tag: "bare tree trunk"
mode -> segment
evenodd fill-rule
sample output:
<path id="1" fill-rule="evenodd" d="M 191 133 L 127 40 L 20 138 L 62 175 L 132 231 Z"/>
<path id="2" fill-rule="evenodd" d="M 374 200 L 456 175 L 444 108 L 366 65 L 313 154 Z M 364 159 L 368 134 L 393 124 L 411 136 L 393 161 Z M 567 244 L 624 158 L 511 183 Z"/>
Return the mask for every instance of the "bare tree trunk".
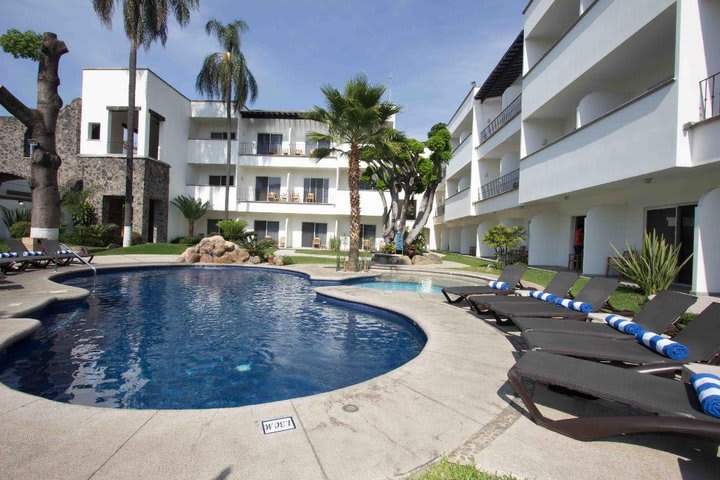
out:
<path id="1" fill-rule="evenodd" d="M 358 262 L 359 258 L 360 234 L 360 197 L 359 190 L 360 168 L 359 164 L 360 160 L 360 151 L 358 145 L 352 144 L 350 150 L 348 161 L 349 167 L 348 176 L 348 180 L 350 192 L 350 240 L 348 260 L 346 266 L 346 271 L 355 272 L 359 270 Z"/>
<path id="2" fill-rule="evenodd" d="M 194 237 L 194 225 L 195 221 L 193 220 L 188 219 L 188 227 L 189 237 Z"/>
<path id="3" fill-rule="evenodd" d="M 230 83 L 228 81 L 228 88 L 226 92 L 226 109 L 227 123 L 226 156 L 227 170 L 225 196 L 225 211 L 224 218 L 229 220 L 229 205 L 230 187 L 231 165 L 231 135 L 232 131 Z"/>
<path id="4" fill-rule="evenodd" d="M 123 246 L 127 247 L 131 245 L 132 241 L 133 197 L 133 179 L 134 145 L 136 81 L 137 53 L 137 40 L 133 38 L 131 41 L 128 75 L 129 73 L 128 96 L 127 131 L 126 146 L 126 163 L 125 196 L 123 227 Z"/>
<path id="5" fill-rule="evenodd" d="M 63 103 L 57 91 L 60 82 L 58 72 L 60 57 L 69 51 L 66 46 L 54 33 L 44 33 L 42 37 L 41 56 L 39 62 L 37 80 L 37 109 L 31 109 L 26 106 L 4 87 L 0 84 L 0 104 L 28 128 L 31 139 L 36 141 L 31 160 L 31 174 L 30 183 L 32 199 L 31 238 L 57 239 L 59 234 L 60 214 L 60 198 L 58 186 L 57 175 L 61 162 L 56 150 L 56 126 L 58 115 Z"/>
<path id="6" fill-rule="evenodd" d="M 408 235 L 407 241 L 410 245 L 420 234 L 429 220 L 433 205 L 435 193 L 440 182 L 431 182 L 427 187 L 423 195 L 416 217 L 415 221 Z"/>

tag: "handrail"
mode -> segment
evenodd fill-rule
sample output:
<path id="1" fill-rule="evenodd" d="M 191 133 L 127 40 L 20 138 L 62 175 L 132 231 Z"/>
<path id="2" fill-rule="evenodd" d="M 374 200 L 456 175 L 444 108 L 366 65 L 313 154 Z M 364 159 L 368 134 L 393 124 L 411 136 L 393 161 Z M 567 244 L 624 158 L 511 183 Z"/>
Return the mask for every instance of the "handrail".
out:
<path id="1" fill-rule="evenodd" d="M 464 192 L 468 191 L 468 190 L 472 187 L 468 186 L 464 188 L 459 190 L 451 195 L 445 198 L 445 203 L 447 203 L 447 199 L 448 200 Z"/>
<path id="2" fill-rule="evenodd" d="M 463 97 L 463 99 L 460 104 L 447 123 L 447 125 L 449 125 L 455 117 L 462 107 L 467 99 L 470 95 L 470 94 L 474 92 L 475 88 L 477 88 L 475 82 L 473 82 L 470 89 L 467 94 Z"/>
<path id="3" fill-rule="evenodd" d="M 716 116 L 720 114 L 720 72 L 719 72 L 704 79 L 699 82 L 700 96 L 700 121 L 705 120 Z"/>
<path id="4" fill-rule="evenodd" d="M 480 186 L 480 201 L 494 197 L 519 188 L 519 168 L 513 171 L 499 177 Z"/>
<path id="5" fill-rule="evenodd" d="M 481 145 L 490 138 L 512 119 L 520 113 L 521 109 L 521 100 L 522 94 L 520 94 L 504 109 L 498 115 L 495 119 L 488 124 L 486 128 L 481 131 L 480 136 L 480 145 Z"/>
<path id="6" fill-rule="evenodd" d="M 463 141 L 458 144 L 451 152 L 451 155 L 453 155 L 460 147 L 464 145 L 466 141 L 472 137 L 472 134 L 468 134 Z"/>
<path id="7" fill-rule="evenodd" d="M 83 263 L 90 267 L 93 271 L 94 276 L 93 287 L 91 294 L 94 294 L 96 289 L 97 275 L 97 269 L 87 261 L 79 255 L 79 254 L 63 243 L 59 243 L 60 246 L 69 251 L 77 258 Z M 57 261 L 56 264 L 57 267 Z"/>

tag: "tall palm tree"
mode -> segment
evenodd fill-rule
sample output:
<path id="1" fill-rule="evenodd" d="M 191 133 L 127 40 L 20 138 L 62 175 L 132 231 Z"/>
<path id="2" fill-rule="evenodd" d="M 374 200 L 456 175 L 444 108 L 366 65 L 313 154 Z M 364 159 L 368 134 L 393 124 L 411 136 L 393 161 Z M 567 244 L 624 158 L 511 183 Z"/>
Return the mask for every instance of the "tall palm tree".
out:
<path id="1" fill-rule="evenodd" d="M 189 23 L 191 10 L 197 10 L 199 6 L 199 0 L 92 0 L 94 10 L 102 23 L 110 28 L 112 24 L 112 18 L 116 8 L 121 8 L 123 17 L 125 33 L 130 42 L 129 65 L 128 105 L 126 151 L 126 173 L 123 246 L 131 246 L 133 191 L 132 193 L 135 119 L 135 98 L 137 55 L 138 48 L 142 46 L 147 52 L 153 42 L 159 40 L 164 47 L 167 41 L 168 25 L 168 16 L 171 12 L 182 29 Z"/>
<path id="2" fill-rule="evenodd" d="M 361 148 L 384 140 L 389 129 L 388 124 L 392 116 L 402 110 L 399 106 L 382 99 L 387 87 L 379 84 L 370 84 L 366 75 L 360 74 L 347 81 L 343 92 L 330 85 L 324 85 L 321 89 L 326 101 L 326 108 L 316 107 L 308 114 L 308 118 L 325 124 L 328 134 L 310 132 L 310 140 L 330 142 L 331 148 L 316 148 L 312 154 L 315 158 L 322 159 L 334 153 L 348 156 L 348 180 L 350 192 L 350 246 L 346 270 L 358 271 L 358 264 L 360 240 L 360 196 L 359 189 Z M 336 148 L 342 144 L 346 144 L 349 150 Z"/>
<path id="3" fill-rule="evenodd" d="M 210 201 L 204 203 L 200 200 L 186 195 L 180 195 L 170 202 L 176 206 L 188 221 L 188 237 L 194 237 L 194 223 L 206 214 L 210 207 Z"/>
<path id="4" fill-rule="evenodd" d="M 201 94 L 212 99 L 222 99 L 225 103 L 227 123 L 226 154 L 227 171 L 225 199 L 225 219 L 229 219 L 229 203 L 230 179 L 232 171 L 231 160 L 232 111 L 240 112 L 249 100 L 254 103 L 258 95 L 258 87 L 255 79 L 247 64 L 245 57 L 241 49 L 241 33 L 248 31 L 249 27 L 243 20 L 236 20 L 225 25 L 216 19 L 212 19 L 207 22 L 205 30 L 208 35 L 216 38 L 223 51 L 210 54 L 204 59 L 202 67 L 196 79 L 196 90 Z"/>

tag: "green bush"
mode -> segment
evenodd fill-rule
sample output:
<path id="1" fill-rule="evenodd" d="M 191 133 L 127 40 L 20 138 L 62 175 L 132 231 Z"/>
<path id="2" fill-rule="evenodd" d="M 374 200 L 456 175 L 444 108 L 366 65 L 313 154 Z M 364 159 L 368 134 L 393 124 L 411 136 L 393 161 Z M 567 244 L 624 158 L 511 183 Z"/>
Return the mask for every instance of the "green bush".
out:
<path id="1" fill-rule="evenodd" d="M 179 237 L 172 239 L 170 243 L 177 244 L 191 245 L 195 245 L 199 243 L 202 237 L 198 236 L 191 237 L 187 236 L 181 236 L 183 237 Z"/>
<path id="2" fill-rule="evenodd" d="M 273 253 L 276 247 L 274 240 L 263 239 L 259 239 L 254 232 L 250 232 L 242 239 L 239 242 L 240 247 L 246 249 L 251 256 L 257 256 L 264 260 L 266 259 L 268 255 Z"/>
<path id="3" fill-rule="evenodd" d="M 31 213 L 30 209 L 23 207 L 19 207 L 13 210 L 5 208 L 2 209 L 3 222 L 8 230 L 16 223 L 22 221 L 31 222 Z"/>
<path id="4" fill-rule="evenodd" d="M 222 236 L 227 240 L 234 241 L 239 241 L 244 239 L 250 234 L 244 230 L 247 228 L 247 222 L 240 220 L 223 220 L 217 223 L 222 232 Z"/>
<path id="5" fill-rule="evenodd" d="M 74 232 L 62 233 L 60 239 L 63 243 L 93 247 L 105 247 L 112 243 L 121 244 L 121 238 L 119 226 L 112 224 L 100 224 L 102 225 L 81 226 L 76 228 Z"/>
<path id="6" fill-rule="evenodd" d="M 290 256 L 284 256 L 283 258 L 283 262 L 285 266 L 294 264 L 293 258 Z"/>
<path id="7" fill-rule="evenodd" d="M 10 234 L 12 238 L 16 238 L 29 237 L 30 233 L 31 225 L 29 221 L 18 221 L 13 224 L 10 228 Z"/>
<path id="8" fill-rule="evenodd" d="M 386 254 L 394 254 L 396 253 L 396 249 L 395 244 L 391 243 L 387 244 L 386 244 L 381 247 L 381 253 Z"/>
<path id="9" fill-rule="evenodd" d="M 138 232 L 132 231 L 131 234 L 131 245 L 140 245 L 145 243 L 142 238 L 142 234 Z"/>
<path id="10" fill-rule="evenodd" d="M 82 204 L 77 206 L 71 214 L 72 219 L 75 226 L 86 226 L 95 225 L 98 220 L 97 214 L 95 208 L 91 204 L 87 203 Z"/>
<path id="11" fill-rule="evenodd" d="M 496 225 L 489 228 L 485 233 L 482 240 L 484 244 L 495 249 L 496 255 L 496 260 L 503 266 L 507 264 L 514 249 L 524 241 L 527 237 L 526 233 L 522 227 L 516 226 L 509 228 L 503 225 Z"/>

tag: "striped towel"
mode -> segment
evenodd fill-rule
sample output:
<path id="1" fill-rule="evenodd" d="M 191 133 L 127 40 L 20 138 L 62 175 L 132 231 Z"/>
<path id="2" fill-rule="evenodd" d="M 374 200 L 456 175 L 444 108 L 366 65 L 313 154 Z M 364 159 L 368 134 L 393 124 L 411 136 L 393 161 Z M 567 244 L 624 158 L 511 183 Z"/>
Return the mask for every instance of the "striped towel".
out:
<path id="1" fill-rule="evenodd" d="M 42 256 L 46 254 L 44 252 L 34 251 L 25 251 L 27 252 L 23 252 L 23 256 L 25 257 L 38 256 Z"/>
<path id="2" fill-rule="evenodd" d="M 529 295 L 534 298 L 538 299 L 551 303 L 555 303 L 557 299 L 558 298 L 550 293 L 543 292 L 541 291 L 533 290 L 529 292 Z"/>
<path id="3" fill-rule="evenodd" d="M 642 330 L 635 335 L 637 341 L 642 344 L 658 353 L 674 360 L 683 360 L 688 356 L 689 352 L 688 347 L 661 336 L 653 332 Z"/>
<path id="4" fill-rule="evenodd" d="M 74 252 L 71 250 L 58 250 L 57 253 L 59 255 L 64 255 L 71 254 Z"/>
<path id="5" fill-rule="evenodd" d="M 16 258 L 18 257 L 18 253 L 16 252 L 3 252 L 1 253 L 0 254 L 0 258 Z"/>
<path id="6" fill-rule="evenodd" d="M 588 313 L 593 311 L 592 305 L 582 302 L 575 301 L 568 299 L 557 299 L 555 303 L 560 306 L 573 310 L 579 311 L 583 313 Z"/>
<path id="7" fill-rule="evenodd" d="M 690 381 L 696 392 L 704 412 L 709 415 L 720 418 L 720 377 L 716 375 L 705 373 L 699 373 L 691 376 Z"/>
<path id="8" fill-rule="evenodd" d="M 488 284 L 489 287 L 500 290 L 508 290 L 510 287 L 508 283 L 507 282 L 495 281 L 490 281 Z"/>
<path id="9" fill-rule="evenodd" d="M 621 332 L 631 335 L 635 335 L 640 332 L 644 330 L 641 325 L 634 322 L 630 319 L 619 315 L 610 314 L 605 317 L 605 320 L 607 324 Z"/>

